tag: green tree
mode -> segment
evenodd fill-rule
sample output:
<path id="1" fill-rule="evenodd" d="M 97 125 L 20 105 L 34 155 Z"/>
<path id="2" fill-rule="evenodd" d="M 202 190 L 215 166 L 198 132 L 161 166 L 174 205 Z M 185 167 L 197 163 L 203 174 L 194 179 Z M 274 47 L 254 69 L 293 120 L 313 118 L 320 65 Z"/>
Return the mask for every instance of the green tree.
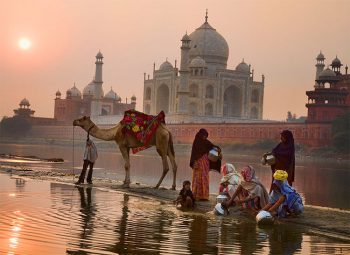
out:
<path id="1" fill-rule="evenodd" d="M 339 151 L 345 153 L 349 153 L 350 151 L 350 111 L 337 117 L 332 123 L 332 132 L 333 146 Z"/>
<path id="2" fill-rule="evenodd" d="M 31 130 L 31 125 L 29 121 L 23 118 L 18 117 L 14 117 L 8 118 L 9 117 L 5 117 L 1 120 L 0 127 L 1 133 L 0 131 L 1 136 L 6 137 L 6 136 L 13 137 L 21 137 L 26 136 L 27 132 Z"/>

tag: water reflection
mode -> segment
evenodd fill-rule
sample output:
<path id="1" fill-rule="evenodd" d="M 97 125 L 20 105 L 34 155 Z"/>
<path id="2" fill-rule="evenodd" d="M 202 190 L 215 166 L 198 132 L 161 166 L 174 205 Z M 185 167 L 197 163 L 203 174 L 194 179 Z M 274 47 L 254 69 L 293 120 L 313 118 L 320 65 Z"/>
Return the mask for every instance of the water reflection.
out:
<path id="1" fill-rule="evenodd" d="M 316 205 L 350 210 L 350 191 L 348 181 L 350 179 L 349 162 L 340 162 L 333 160 L 328 160 L 320 159 L 313 161 L 301 161 L 301 159 L 297 159 L 295 187 L 302 196 L 306 204 L 311 205 Z M 62 164 L 48 162 L 37 164 L 6 162 L 0 158 L 0 167 L 5 168 L 9 165 L 15 165 L 19 168 L 28 168 L 45 171 L 50 171 L 68 173 L 72 173 L 72 151 L 69 147 L 50 145 L 22 145 L 0 144 L 0 153 L 28 155 L 35 155 L 44 158 L 49 158 L 53 156 L 66 159 Z M 162 172 L 162 163 L 156 152 L 150 149 L 145 153 L 141 153 L 131 156 L 131 180 L 134 182 L 139 182 L 154 186 Z M 120 153 L 115 149 L 101 149 L 99 152 L 99 159 L 96 163 L 94 177 L 107 178 L 115 180 L 124 180 L 125 175 L 124 168 L 124 163 Z M 271 172 L 269 168 L 261 165 L 259 157 L 243 155 L 225 155 L 224 160 L 227 162 L 233 162 L 238 169 L 247 164 L 251 164 L 256 170 L 257 174 L 265 186 L 269 187 L 271 180 Z M 192 171 L 189 167 L 189 155 L 178 153 L 177 156 L 178 172 L 177 177 L 177 187 L 180 187 L 183 180 L 191 178 Z M 217 193 L 221 175 L 210 172 L 210 193 Z M 163 186 L 170 187 L 172 183 L 172 174 L 169 172 L 163 182 Z M 76 147 L 74 153 L 76 155 L 83 155 L 82 148 Z M 76 159 L 75 167 L 80 169 L 81 161 Z"/>
<path id="2" fill-rule="evenodd" d="M 270 254 L 295 254 L 296 252 L 300 252 L 303 239 L 302 236 L 302 232 L 299 230 L 287 225 L 279 225 L 272 228 L 265 229 L 268 234 L 269 238 Z"/>
<path id="3" fill-rule="evenodd" d="M 26 189 L 21 196 L 11 197 L 6 195 L 16 192 L 16 181 L 8 176 L 0 173 L 0 254 L 62 254 L 66 253 L 71 254 L 154 254 L 318 254 L 322 253 L 329 254 L 350 252 L 350 244 L 312 234 L 300 226 L 280 224 L 267 228 L 259 228 L 251 215 L 241 212 L 230 217 L 217 217 L 209 213 L 205 215 L 197 212 L 183 212 L 177 209 L 171 204 L 114 191 L 101 189 L 89 186 L 79 187 L 63 184 L 29 180 L 25 182 Z"/>

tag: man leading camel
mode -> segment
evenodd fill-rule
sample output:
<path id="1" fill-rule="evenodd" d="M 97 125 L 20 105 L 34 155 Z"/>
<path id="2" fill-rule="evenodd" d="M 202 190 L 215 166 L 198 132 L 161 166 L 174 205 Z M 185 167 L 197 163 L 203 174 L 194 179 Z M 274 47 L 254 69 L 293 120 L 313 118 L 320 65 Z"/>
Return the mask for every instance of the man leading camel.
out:
<path id="1" fill-rule="evenodd" d="M 108 129 L 104 129 L 100 128 L 91 121 L 90 117 L 84 116 L 84 117 L 77 119 L 73 121 L 73 126 L 79 126 L 87 132 L 92 136 L 99 139 L 106 141 L 115 141 L 119 148 L 123 157 L 125 164 L 125 174 L 124 187 L 129 187 L 130 183 L 130 160 L 129 153 L 130 149 L 145 146 L 133 136 L 129 136 L 123 132 L 123 124 L 119 123 L 115 126 Z M 162 160 L 163 170 L 162 174 L 155 188 L 159 188 L 159 187 L 163 180 L 169 170 L 169 166 L 167 161 L 167 157 L 168 157 L 172 166 L 173 172 L 173 181 L 171 189 L 175 190 L 176 184 L 176 179 L 177 165 L 175 161 L 175 155 L 173 145 L 172 136 L 170 132 L 167 128 L 165 124 L 160 123 L 155 132 L 152 136 L 147 146 L 156 146 L 157 152 L 161 156 Z"/>

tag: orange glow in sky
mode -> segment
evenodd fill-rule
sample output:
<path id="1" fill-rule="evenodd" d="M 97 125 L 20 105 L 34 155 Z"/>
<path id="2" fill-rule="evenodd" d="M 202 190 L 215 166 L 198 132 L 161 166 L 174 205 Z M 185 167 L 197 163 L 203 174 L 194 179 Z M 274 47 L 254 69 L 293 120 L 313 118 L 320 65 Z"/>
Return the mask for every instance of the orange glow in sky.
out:
<path id="1" fill-rule="evenodd" d="M 229 49 L 228 69 L 233 70 L 243 58 L 254 70 L 254 80 L 260 81 L 263 73 L 265 77 L 264 104 L 263 115 L 264 119 L 284 120 L 289 110 L 298 116 L 306 116 L 307 90 L 313 90 L 315 75 L 316 57 L 322 49 L 327 67 L 337 55 L 343 65 L 343 72 L 346 65 L 350 66 L 350 14 L 350 0 L 283 0 L 255 0 L 189 1 L 185 0 L 171 1 L 158 0 L 148 1 L 88 1 L 84 0 L 68 1 L 27 0 L 29 1 L 8 1 L 2 8 L 2 18 L 0 47 L 2 60 L 0 62 L 0 118 L 13 115 L 13 109 L 17 109 L 20 101 L 27 97 L 37 117 L 53 117 L 55 92 L 59 89 L 64 98 L 67 90 L 75 85 L 81 92 L 94 76 L 95 56 L 100 49 L 104 56 L 103 75 L 103 87 L 105 94 L 112 87 L 124 102 L 134 94 L 137 98 L 136 109 L 143 110 L 143 73 L 152 75 L 154 61 L 157 69 L 167 59 L 174 65 L 175 60 L 179 63 L 181 56 L 181 38 L 186 32 L 190 33 L 203 24 L 206 10 L 208 9 L 208 21 L 227 41 Z"/>

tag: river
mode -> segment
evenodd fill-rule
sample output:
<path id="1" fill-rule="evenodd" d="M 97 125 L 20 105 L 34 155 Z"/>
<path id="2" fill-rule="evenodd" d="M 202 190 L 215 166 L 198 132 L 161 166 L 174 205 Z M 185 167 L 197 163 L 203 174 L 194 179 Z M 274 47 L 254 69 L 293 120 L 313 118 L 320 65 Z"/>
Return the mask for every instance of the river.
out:
<path id="1" fill-rule="evenodd" d="M 326 160 L 322 159 L 314 160 L 302 160 L 296 159 L 295 189 L 302 195 L 305 204 L 349 210 L 350 210 L 350 169 L 349 162 L 343 162 L 335 160 Z M 37 161 L 21 162 L 12 162 L 6 159 L 0 158 L 0 164 L 3 166 L 16 164 L 22 167 L 29 167 L 39 169 L 46 169 L 66 173 L 80 173 L 82 165 L 82 160 L 83 150 L 82 146 L 75 146 L 74 153 L 72 147 L 65 146 L 51 145 L 13 144 L 0 144 L 0 154 L 14 154 L 24 156 L 36 156 L 42 158 L 64 158 L 64 163 L 44 163 L 37 164 Z M 149 148 L 155 153 L 145 152 L 141 152 L 131 156 L 131 181 L 152 185 L 156 184 L 162 172 L 162 164 L 160 158 L 153 148 Z M 107 178 L 115 180 L 124 180 L 125 175 L 123 158 L 115 145 L 115 149 L 111 148 L 107 148 L 99 149 L 99 157 L 95 166 L 94 177 Z M 244 155 L 224 155 L 225 162 L 232 162 L 238 169 L 243 166 L 249 164 L 254 167 L 259 178 L 266 187 L 269 187 L 271 180 L 271 173 L 269 167 L 260 165 L 260 158 Z M 177 153 L 176 161 L 178 165 L 177 180 L 177 188 L 181 187 L 183 180 L 191 180 L 191 170 L 188 165 L 189 159 L 189 153 Z M 210 193 L 217 193 L 221 175 L 215 172 L 210 172 Z M 172 171 L 169 172 L 162 184 L 166 187 L 170 187 L 172 183 Z"/>

